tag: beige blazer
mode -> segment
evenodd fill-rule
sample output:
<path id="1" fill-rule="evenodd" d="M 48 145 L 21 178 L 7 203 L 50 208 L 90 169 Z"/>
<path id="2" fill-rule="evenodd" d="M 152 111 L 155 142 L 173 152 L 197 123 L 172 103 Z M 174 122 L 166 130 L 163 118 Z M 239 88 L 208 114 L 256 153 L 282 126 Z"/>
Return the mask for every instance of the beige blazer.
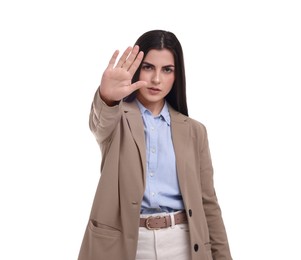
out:
<path id="1" fill-rule="evenodd" d="M 140 209 L 145 187 L 146 159 L 146 148 L 143 123 L 139 108 L 135 102 L 129 103 L 123 102 L 113 107 L 108 106 L 101 100 L 97 90 L 92 104 L 90 118 L 90 127 L 102 151 L 101 175 L 93 203 L 91 212 L 79 254 L 79 260 L 134 260 L 137 247 L 140 213 Z M 190 234 L 192 260 L 231 260 L 227 237 L 213 184 L 213 172 L 208 144 L 207 135 L 204 125 L 176 111 L 169 106 L 173 142 L 176 156 L 176 164 L 179 183 L 187 214 Z"/>

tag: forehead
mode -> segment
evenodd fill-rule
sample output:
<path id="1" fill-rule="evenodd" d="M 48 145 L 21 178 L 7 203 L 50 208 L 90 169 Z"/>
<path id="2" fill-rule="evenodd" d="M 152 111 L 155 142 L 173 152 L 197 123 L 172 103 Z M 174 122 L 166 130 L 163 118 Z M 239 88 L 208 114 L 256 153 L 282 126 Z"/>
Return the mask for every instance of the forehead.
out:
<path id="1" fill-rule="evenodd" d="M 170 65 L 174 65 L 174 58 L 173 54 L 170 50 L 166 49 L 159 50 L 151 49 L 147 54 L 144 59 L 144 63 L 145 62 L 155 65 L 159 65 L 163 66 Z"/>

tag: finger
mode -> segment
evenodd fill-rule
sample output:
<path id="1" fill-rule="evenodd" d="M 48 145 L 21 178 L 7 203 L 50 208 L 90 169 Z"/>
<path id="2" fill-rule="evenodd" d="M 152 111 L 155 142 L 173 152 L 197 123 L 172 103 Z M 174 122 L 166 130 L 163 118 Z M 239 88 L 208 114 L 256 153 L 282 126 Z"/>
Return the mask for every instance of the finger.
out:
<path id="1" fill-rule="evenodd" d="M 130 45 L 124 52 L 118 62 L 116 66 L 116 67 L 120 67 L 118 68 L 122 67 L 122 66 L 125 62 L 132 49 L 132 48 Z"/>
<path id="2" fill-rule="evenodd" d="M 127 58 L 125 62 L 122 66 L 124 68 L 128 70 L 129 70 L 136 58 L 139 51 L 139 46 L 137 45 L 136 44 Z"/>
<path id="3" fill-rule="evenodd" d="M 130 86 L 133 90 L 134 91 L 139 89 L 143 87 L 146 87 L 147 86 L 147 82 L 145 81 L 138 81 L 130 85 Z"/>
<path id="4" fill-rule="evenodd" d="M 108 67 L 113 68 L 114 66 L 119 53 L 119 50 L 116 50 L 113 54 L 109 62 Z"/>
<path id="5" fill-rule="evenodd" d="M 134 61 L 131 65 L 128 71 L 132 74 L 130 75 L 134 75 L 134 74 L 138 68 L 142 61 L 144 56 L 144 54 L 141 50 L 136 57 Z"/>

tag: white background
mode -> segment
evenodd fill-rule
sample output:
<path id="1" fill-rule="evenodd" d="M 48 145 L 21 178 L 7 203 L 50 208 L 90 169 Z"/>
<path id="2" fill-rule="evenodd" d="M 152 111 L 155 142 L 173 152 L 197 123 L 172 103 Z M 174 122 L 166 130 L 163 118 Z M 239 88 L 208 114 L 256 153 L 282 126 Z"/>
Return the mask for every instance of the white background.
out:
<path id="1" fill-rule="evenodd" d="M 0 259 L 63 260 L 76 260 L 99 177 L 100 152 L 96 142 L 88 127 L 90 105 L 103 71 L 115 49 L 124 50 L 128 45 L 132 45 L 141 34 L 150 29 L 165 29 L 174 32 L 182 43 L 186 64 L 188 100 L 190 116 L 204 123 L 207 127 L 214 166 L 216 191 L 220 202 L 234 260 L 272 260 L 301 259 L 300 248 L 300 172 L 301 126 L 300 122 L 301 52 L 301 9 L 298 0 L 206 1 L 121 1 L 89 1 L 69 0 L 35 1 L 7 0 L 0 3 L 0 118 L 1 122 L 0 133 L 0 236 L 1 240 Z"/>

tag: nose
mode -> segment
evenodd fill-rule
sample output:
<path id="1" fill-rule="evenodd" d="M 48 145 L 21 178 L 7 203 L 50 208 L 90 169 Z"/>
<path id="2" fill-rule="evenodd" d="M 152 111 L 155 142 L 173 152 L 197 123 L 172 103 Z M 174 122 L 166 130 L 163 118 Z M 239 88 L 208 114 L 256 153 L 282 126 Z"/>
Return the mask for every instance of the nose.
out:
<path id="1" fill-rule="evenodd" d="M 155 84 L 160 84 L 161 80 L 160 77 L 160 73 L 158 72 L 154 72 L 154 74 L 152 78 L 152 82 Z"/>

